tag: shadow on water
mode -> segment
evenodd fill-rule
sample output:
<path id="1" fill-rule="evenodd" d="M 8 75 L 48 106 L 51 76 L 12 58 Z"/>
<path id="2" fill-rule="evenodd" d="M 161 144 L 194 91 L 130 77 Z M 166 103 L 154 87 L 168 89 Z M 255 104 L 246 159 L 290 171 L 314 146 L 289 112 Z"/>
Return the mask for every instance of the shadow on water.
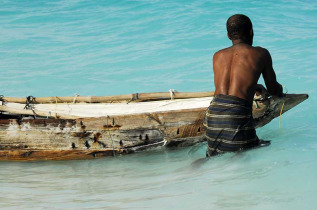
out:
<path id="1" fill-rule="evenodd" d="M 260 140 L 259 146 L 250 149 L 233 152 L 227 152 L 232 155 L 230 159 L 234 159 L 237 158 L 242 157 L 245 152 L 252 150 L 258 149 L 260 148 L 269 146 L 271 143 L 270 141 L 262 140 Z M 190 164 L 191 168 L 194 169 L 198 169 L 200 168 L 209 161 L 214 160 L 215 160 L 215 158 L 223 156 L 223 154 L 219 154 L 211 157 L 204 157 L 197 159 Z M 203 145 L 201 144 L 199 145 L 196 146 L 198 147 L 193 146 L 189 152 L 188 151 L 189 156 L 194 153 L 195 153 L 200 149 L 201 149 Z"/>
<path id="2" fill-rule="evenodd" d="M 199 168 L 209 160 L 210 160 L 210 157 L 204 157 L 206 158 L 202 158 L 198 159 L 191 163 L 191 168 L 193 169 L 197 169 Z"/>

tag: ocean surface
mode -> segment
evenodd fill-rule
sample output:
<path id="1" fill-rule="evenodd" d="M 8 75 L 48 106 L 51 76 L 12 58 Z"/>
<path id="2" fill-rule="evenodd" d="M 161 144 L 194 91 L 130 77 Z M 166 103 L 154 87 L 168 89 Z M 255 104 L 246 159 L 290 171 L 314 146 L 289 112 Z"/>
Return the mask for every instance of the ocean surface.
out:
<path id="1" fill-rule="evenodd" d="M 128 1 L 108 0 L 102 1 L 58 0 L 54 1 L 0 0 L 0 95 L 24 97 L 31 95 L 36 96 L 111 95 L 144 92 L 166 91 L 173 89 L 180 91 L 214 91 L 212 67 L 212 57 L 215 52 L 231 44 L 226 35 L 225 23 L 228 17 L 236 13 L 247 14 L 254 24 L 254 45 L 266 47 L 271 53 L 278 81 L 287 87 L 288 93 L 308 93 L 310 98 L 282 116 L 280 129 L 278 119 L 257 130 L 258 137 L 272 141 L 271 146 L 238 154 L 230 153 L 210 159 L 199 167 L 191 163 L 205 155 L 206 143 L 201 143 L 191 147 L 170 149 L 160 148 L 130 155 L 92 160 L 66 161 L 0 162 L 0 209 L 279 209 L 316 209 L 317 203 L 317 114 L 316 110 L 317 72 L 317 1 L 306 0 L 296 1 L 258 1 L 206 0 L 184 1 L 142 0 Z"/>

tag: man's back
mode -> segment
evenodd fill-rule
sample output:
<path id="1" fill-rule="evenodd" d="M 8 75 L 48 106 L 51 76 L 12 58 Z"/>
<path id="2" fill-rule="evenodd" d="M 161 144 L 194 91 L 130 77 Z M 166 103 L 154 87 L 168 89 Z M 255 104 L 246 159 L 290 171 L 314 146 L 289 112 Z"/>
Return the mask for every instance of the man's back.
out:
<path id="1" fill-rule="evenodd" d="M 258 80 L 261 74 L 265 69 L 266 65 L 265 61 L 267 60 L 266 55 L 266 50 L 262 48 L 258 47 L 253 47 L 247 44 L 241 43 L 228 48 L 219 51 L 214 55 L 213 64 L 214 73 L 215 89 L 215 95 L 221 94 L 226 95 L 230 95 L 245 99 L 251 102 L 253 98 Z"/>
<path id="2" fill-rule="evenodd" d="M 207 148 L 207 156 L 212 156 L 223 152 L 244 150 L 259 146 L 263 144 L 268 145 L 269 143 L 258 139 L 253 123 L 252 110 L 252 102 L 260 75 L 262 74 L 268 91 L 272 95 L 282 95 L 282 87 L 276 80 L 276 76 L 272 66 L 272 60 L 270 54 L 266 49 L 259 47 L 252 47 L 254 35 L 251 20 L 245 15 L 238 14 L 230 17 L 227 22 L 227 34 L 233 45 L 230 47 L 219 51 L 214 55 L 213 62 L 215 90 L 215 97 L 206 112 L 204 124 L 206 128 L 206 137 L 208 141 Z"/>

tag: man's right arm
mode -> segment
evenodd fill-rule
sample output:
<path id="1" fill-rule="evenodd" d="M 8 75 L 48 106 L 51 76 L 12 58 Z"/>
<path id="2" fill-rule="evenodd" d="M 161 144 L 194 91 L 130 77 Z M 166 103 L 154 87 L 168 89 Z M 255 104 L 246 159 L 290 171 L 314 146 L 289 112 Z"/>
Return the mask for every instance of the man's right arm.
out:
<path id="1" fill-rule="evenodd" d="M 264 51 L 264 68 L 262 72 L 263 77 L 268 91 L 271 95 L 282 96 L 283 94 L 283 89 L 282 85 L 279 84 L 276 79 L 276 75 L 273 68 L 272 63 L 272 59 L 270 54 L 269 51 L 263 48 L 262 48 Z"/>

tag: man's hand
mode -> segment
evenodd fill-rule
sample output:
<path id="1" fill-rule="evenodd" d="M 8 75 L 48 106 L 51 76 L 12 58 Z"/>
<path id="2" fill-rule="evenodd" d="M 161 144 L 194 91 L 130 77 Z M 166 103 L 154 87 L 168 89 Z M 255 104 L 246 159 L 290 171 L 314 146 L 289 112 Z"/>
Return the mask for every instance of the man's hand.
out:
<path id="1" fill-rule="evenodd" d="M 283 95 L 283 86 L 282 85 L 278 83 L 277 88 L 276 95 L 280 97 L 284 96 Z"/>
<path id="2" fill-rule="evenodd" d="M 261 84 L 257 84 L 256 87 L 256 95 L 260 95 L 267 92 L 266 88 Z"/>

